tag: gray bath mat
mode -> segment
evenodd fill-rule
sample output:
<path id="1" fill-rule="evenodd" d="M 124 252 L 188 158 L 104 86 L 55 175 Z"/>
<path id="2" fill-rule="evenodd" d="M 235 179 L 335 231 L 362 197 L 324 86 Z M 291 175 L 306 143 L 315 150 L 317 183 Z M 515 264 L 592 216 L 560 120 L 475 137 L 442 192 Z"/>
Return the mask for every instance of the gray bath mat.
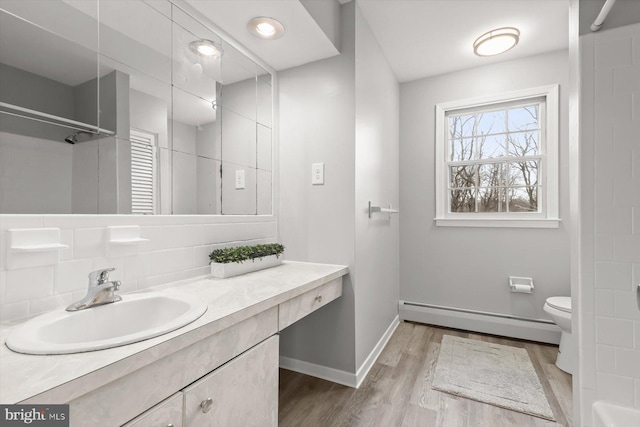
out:
<path id="1" fill-rule="evenodd" d="M 525 349 L 445 335 L 443 338 L 433 380 L 432 388 L 448 393 L 554 421 L 553 414 L 541 384 L 529 357 Z"/>

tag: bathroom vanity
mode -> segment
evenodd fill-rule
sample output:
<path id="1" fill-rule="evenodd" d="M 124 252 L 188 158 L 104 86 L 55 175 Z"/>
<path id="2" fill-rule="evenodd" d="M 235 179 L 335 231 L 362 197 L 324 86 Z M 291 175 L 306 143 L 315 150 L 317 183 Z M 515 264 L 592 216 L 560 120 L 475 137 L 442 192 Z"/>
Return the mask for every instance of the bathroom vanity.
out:
<path id="1" fill-rule="evenodd" d="M 192 426 L 218 425 L 259 426 L 277 425 L 279 347 L 279 331 L 342 295 L 342 276 L 348 273 L 348 268 L 343 266 L 292 262 L 284 262 L 281 266 L 229 279 L 199 279 L 166 286 L 154 291 L 175 295 L 186 295 L 208 303 L 207 312 L 193 323 L 167 334 L 132 344 L 98 351 L 63 355 L 28 355 L 11 352 L 4 344 L 0 350 L 0 399 L 2 403 L 44 404 L 69 403 L 71 426 Z M 0 326 L 0 336 L 3 342 L 18 322 Z"/>

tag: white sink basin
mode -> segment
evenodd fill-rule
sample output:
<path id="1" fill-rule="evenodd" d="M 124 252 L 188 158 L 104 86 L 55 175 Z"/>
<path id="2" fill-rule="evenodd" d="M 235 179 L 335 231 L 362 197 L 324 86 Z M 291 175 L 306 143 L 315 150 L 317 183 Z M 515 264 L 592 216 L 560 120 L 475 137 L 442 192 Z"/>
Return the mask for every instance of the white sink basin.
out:
<path id="1" fill-rule="evenodd" d="M 15 328 L 9 335 L 6 343 L 9 348 L 17 352 L 31 354 L 62 354 L 84 352 L 120 346 L 144 340 L 167 333 L 189 324 L 204 314 L 208 305 L 188 298 L 151 292 L 141 294 L 123 295 L 121 301 L 74 312 L 68 312 L 62 309 L 36 317 Z"/>

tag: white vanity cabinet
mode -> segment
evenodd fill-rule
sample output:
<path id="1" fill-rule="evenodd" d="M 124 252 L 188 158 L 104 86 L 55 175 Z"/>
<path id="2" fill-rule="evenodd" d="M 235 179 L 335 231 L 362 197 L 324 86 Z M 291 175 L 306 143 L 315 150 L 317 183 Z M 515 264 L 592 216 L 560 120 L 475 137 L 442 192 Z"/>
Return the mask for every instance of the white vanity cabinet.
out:
<path id="1" fill-rule="evenodd" d="M 285 261 L 282 266 L 234 278 L 218 280 L 202 279 L 167 289 L 207 301 L 209 308 L 201 318 L 179 330 L 148 340 L 100 351 L 77 354 L 35 357 L 11 352 L 8 348 L 0 346 L 0 393 L 8 402 L 26 404 L 69 403 L 70 427 L 142 427 L 277 426 L 278 402 L 279 331 L 336 299 L 342 294 L 342 277 L 348 273 L 348 267 Z M 42 379 L 20 387 L 25 377 Z M 4 337 L 13 325 L 0 330 Z"/>
<path id="2" fill-rule="evenodd" d="M 130 422 L 124 425 L 124 427 L 183 427 L 183 396 L 182 392 L 179 392 L 144 413 Z"/>
<path id="3" fill-rule="evenodd" d="M 275 335 L 243 353 L 164 401 L 127 423 L 124 427 L 203 427 L 207 426 L 242 427 L 260 427 L 277 426 L 278 390 L 278 354 L 279 336 Z"/>
<path id="4" fill-rule="evenodd" d="M 188 426 L 260 427 L 277 426 L 278 390 L 278 349 L 279 337 L 276 335 L 229 362 L 183 390 L 184 398 L 184 426 Z"/>

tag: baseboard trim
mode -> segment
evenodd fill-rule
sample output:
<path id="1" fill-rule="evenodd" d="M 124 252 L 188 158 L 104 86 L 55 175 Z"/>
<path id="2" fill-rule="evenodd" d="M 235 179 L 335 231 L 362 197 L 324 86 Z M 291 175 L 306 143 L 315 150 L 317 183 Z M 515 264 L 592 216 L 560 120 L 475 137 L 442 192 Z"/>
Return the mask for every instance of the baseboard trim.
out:
<path id="1" fill-rule="evenodd" d="M 279 356 L 279 363 L 281 368 L 333 382 L 354 388 L 359 388 L 362 383 L 389 340 L 400 323 L 399 316 L 396 316 L 363 363 L 355 374 L 349 372 L 328 367 L 283 356 Z"/>
<path id="2" fill-rule="evenodd" d="M 283 356 L 279 356 L 279 360 L 280 368 L 286 369 L 292 371 L 311 376 L 355 388 L 357 383 L 355 374 L 349 372 L 328 367 Z"/>
<path id="3" fill-rule="evenodd" d="M 400 300 L 399 305 L 400 319 L 471 331 L 491 334 L 552 344 L 560 343 L 561 330 L 558 326 L 546 320 L 521 318 L 494 313 L 480 312 L 455 308 L 438 306 Z"/>
<path id="4" fill-rule="evenodd" d="M 398 314 L 392 321 L 387 329 L 358 370 L 356 374 L 356 384 L 355 388 L 359 388 L 377 359 L 380 355 L 391 337 L 397 328 L 400 322 Z"/>

